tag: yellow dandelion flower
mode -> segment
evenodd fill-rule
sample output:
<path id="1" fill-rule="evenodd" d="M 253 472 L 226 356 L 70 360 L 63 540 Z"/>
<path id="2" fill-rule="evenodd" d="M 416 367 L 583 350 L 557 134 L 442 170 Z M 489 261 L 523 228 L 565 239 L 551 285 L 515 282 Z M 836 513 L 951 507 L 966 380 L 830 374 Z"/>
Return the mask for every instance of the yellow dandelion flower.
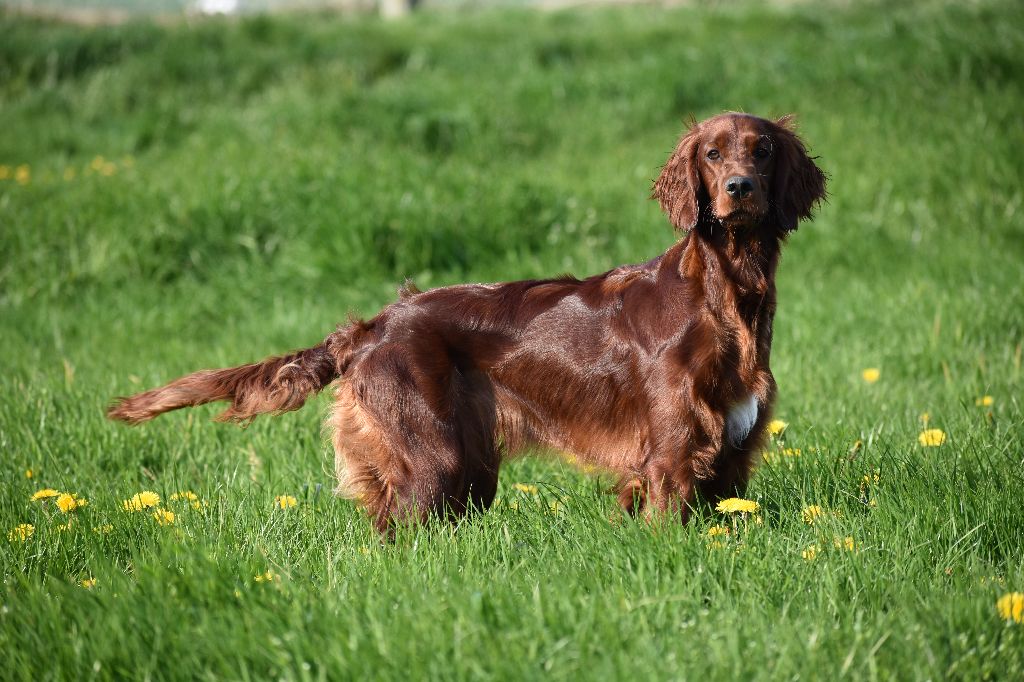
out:
<path id="1" fill-rule="evenodd" d="M 57 497 L 55 503 L 60 510 L 64 513 L 69 513 L 75 510 L 88 505 L 88 500 L 71 493 L 63 493 Z"/>
<path id="2" fill-rule="evenodd" d="M 726 535 L 730 534 L 730 527 L 723 525 L 717 525 L 709 527 L 705 532 L 705 535 L 710 538 Z"/>
<path id="3" fill-rule="evenodd" d="M 103 167 L 106 162 L 103 156 L 99 155 L 93 158 L 90 164 L 90 168 L 94 171 L 100 171 Z"/>
<path id="4" fill-rule="evenodd" d="M 837 549 L 844 549 L 848 551 L 853 551 L 856 545 L 853 536 L 848 536 L 842 539 L 836 538 L 834 544 Z"/>
<path id="5" fill-rule="evenodd" d="M 937 447 L 943 445 L 946 440 L 946 435 L 941 429 L 927 429 L 919 434 L 918 441 L 921 446 L 930 447 Z"/>
<path id="6" fill-rule="evenodd" d="M 19 166 L 15 169 L 14 178 L 18 184 L 25 185 L 29 183 L 31 179 L 31 171 L 29 166 L 24 164 Z"/>
<path id="7" fill-rule="evenodd" d="M 157 508 L 152 515 L 160 526 L 173 525 L 175 520 L 175 514 L 171 511 Z"/>
<path id="8" fill-rule="evenodd" d="M 815 559 L 820 551 L 820 547 L 817 545 L 811 545 L 801 552 L 802 558 L 807 561 L 811 561 Z"/>
<path id="9" fill-rule="evenodd" d="M 298 504 L 297 500 L 294 496 L 288 495 L 280 495 L 275 497 L 274 502 L 274 506 L 282 509 L 286 509 L 294 507 Z"/>
<path id="10" fill-rule="evenodd" d="M 190 491 L 182 491 L 173 494 L 169 497 L 171 501 L 185 500 L 190 501 L 196 501 L 199 499 L 197 495 Z"/>
<path id="11" fill-rule="evenodd" d="M 720 501 L 716 506 L 716 510 L 723 513 L 752 513 L 758 511 L 759 507 L 757 502 L 740 498 L 729 498 Z"/>
<path id="12" fill-rule="evenodd" d="M 868 383 L 874 383 L 878 381 L 880 377 L 880 370 L 877 368 L 867 368 L 862 371 L 861 375 L 863 380 Z"/>
<path id="13" fill-rule="evenodd" d="M 514 483 L 513 488 L 519 491 L 529 494 L 537 494 L 538 490 L 537 486 L 533 485 L 526 484 L 520 483 Z"/>
<path id="14" fill-rule="evenodd" d="M 63 532 L 70 531 L 72 528 L 72 521 L 70 518 L 65 524 L 59 524 L 55 526 L 56 530 Z"/>
<path id="15" fill-rule="evenodd" d="M 18 541 L 25 541 L 34 534 L 35 527 L 31 524 L 24 523 L 19 525 L 9 531 L 8 536 L 9 541 L 13 542 Z"/>
<path id="16" fill-rule="evenodd" d="M 29 468 L 25 470 L 25 476 L 28 480 L 29 479 L 33 478 L 33 469 Z"/>
<path id="17" fill-rule="evenodd" d="M 769 422 L 767 427 L 770 435 L 777 436 L 783 433 L 788 426 L 788 423 L 782 420 L 774 419 Z"/>
<path id="18" fill-rule="evenodd" d="M 271 582 L 276 579 L 276 580 L 280 580 L 280 576 L 276 575 L 272 571 L 268 570 L 264 573 L 254 576 L 254 581 L 258 583 L 267 582 Z"/>
<path id="19" fill-rule="evenodd" d="M 33 494 L 30 501 L 35 501 L 54 497 L 58 497 L 61 493 L 55 489 L 45 488 L 47 489 L 42 489 Z"/>
<path id="20" fill-rule="evenodd" d="M 863 475 L 860 484 L 860 496 L 862 502 L 868 502 L 868 494 L 873 487 L 877 486 L 880 482 L 880 473 L 877 469 L 872 473 Z M 874 500 L 870 500 L 871 506 L 875 506 Z"/>
<path id="21" fill-rule="evenodd" d="M 87 589 L 91 589 L 97 585 L 97 579 L 93 578 L 88 578 L 82 580 L 80 584 L 83 588 Z"/>
<path id="22" fill-rule="evenodd" d="M 1016 592 L 1004 594 L 997 602 L 997 608 L 1001 618 L 1005 620 L 1012 620 L 1017 623 L 1024 623 L 1024 593 Z"/>
<path id="23" fill-rule="evenodd" d="M 116 165 L 111 162 L 105 162 L 98 170 L 101 174 L 108 177 L 113 175 L 116 171 Z"/>
<path id="24" fill-rule="evenodd" d="M 764 462 L 769 464 L 789 458 L 799 458 L 802 454 L 802 450 L 799 448 L 784 448 L 776 452 L 768 451 L 762 452 L 762 459 Z"/>
<path id="25" fill-rule="evenodd" d="M 127 511 L 140 511 L 147 508 L 155 507 L 160 504 L 160 499 L 159 495 L 151 491 L 143 491 L 122 502 L 123 508 Z"/>
<path id="26" fill-rule="evenodd" d="M 0 180 L 5 180 L 11 178 L 11 168 L 7 165 L 0 165 Z"/>
<path id="27" fill-rule="evenodd" d="M 824 514 L 824 510 L 819 505 L 811 505 L 804 508 L 801 513 L 803 521 L 808 525 L 814 525 L 817 519 Z"/>
<path id="28" fill-rule="evenodd" d="M 994 400 L 993 396 L 989 395 L 985 395 L 976 399 L 975 404 L 978 406 L 991 406 L 994 404 Z"/>
<path id="29" fill-rule="evenodd" d="M 112 524 L 106 524 L 92 528 L 93 532 L 99 534 L 105 534 L 110 533 L 113 529 Z"/>

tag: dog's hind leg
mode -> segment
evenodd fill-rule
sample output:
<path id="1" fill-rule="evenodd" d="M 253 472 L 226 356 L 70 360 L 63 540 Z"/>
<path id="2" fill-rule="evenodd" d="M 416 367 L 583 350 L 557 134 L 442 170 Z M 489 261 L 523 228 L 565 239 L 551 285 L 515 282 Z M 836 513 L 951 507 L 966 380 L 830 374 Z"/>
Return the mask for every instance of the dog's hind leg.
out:
<path id="1" fill-rule="evenodd" d="M 415 365 L 415 357 L 395 346 L 375 349 L 339 385 L 330 424 L 333 429 L 339 494 L 359 501 L 372 516 L 378 530 L 389 536 L 395 526 L 426 522 L 431 516 L 462 516 L 471 507 L 485 508 L 493 500 L 497 484 L 498 457 L 492 429 L 483 418 L 490 408 L 463 384 L 467 381 L 453 366 L 436 365 L 427 369 Z"/>

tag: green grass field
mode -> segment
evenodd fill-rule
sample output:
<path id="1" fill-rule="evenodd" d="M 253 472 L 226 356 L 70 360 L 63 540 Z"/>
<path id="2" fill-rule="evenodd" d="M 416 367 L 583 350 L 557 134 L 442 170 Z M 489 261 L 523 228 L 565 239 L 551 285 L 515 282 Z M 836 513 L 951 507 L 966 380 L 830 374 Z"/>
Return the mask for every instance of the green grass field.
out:
<path id="1" fill-rule="evenodd" d="M 973 3 L 734 5 L 669 10 L 643 7 L 548 13 L 428 13 L 394 24 L 317 15 L 89 29 L 0 17 L 0 481 L 2 678 L 265 679 L 1024 679 L 1024 625 L 1001 617 L 996 600 L 1024 589 L 1024 412 L 1021 401 L 1024 330 L 1024 4 L 985 0 Z M 495 508 L 456 527 L 437 525 L 406 532 L 382 546 L 357 508 L 332 496 L 331 452 L 320 426 L 330 398 L 324 394 L 301 411 L 239 428 L 210 422 L 214 407 L 176 413 L 134 430 L 104 421 L 106 401 L 202 367 L 234 365 L 317 342 L 350 312 L 367 316 L 391 301 L 405 276 L 422 287 L 593 272 L 650 258 L 668 247 L 674 235 L 647 192 L 687 118 L 728 110 L 799 115 L 802 133 L 830 176 L 830 201 L 792 236 L 781 262 L 773 366 L 781 390 L 776 415 L 788 423 L 747 494 L 761 506 L 756 518 L 701 512 L 688 527 L 620 519 L 605 479 L 542 456 L 507 463 Z M 157 493 L 173 524 L 121 505 L 142 490 Z M 79 494 L 89 505 L 64 514 L 53 499 L 29 501 L 43 488 Z M 926 448 L 917 440 L 925 427 L 943 430 L 944 444 Z M 812 526 L 801 515 L 811 504 L 823 508 Z M 194 491 L 198 508 L 173 493 Z"/>

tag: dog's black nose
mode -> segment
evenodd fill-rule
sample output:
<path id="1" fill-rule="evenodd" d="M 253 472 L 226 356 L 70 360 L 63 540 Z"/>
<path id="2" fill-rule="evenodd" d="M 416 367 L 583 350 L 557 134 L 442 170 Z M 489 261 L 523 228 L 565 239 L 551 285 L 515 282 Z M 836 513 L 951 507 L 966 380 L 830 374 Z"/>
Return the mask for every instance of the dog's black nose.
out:
<path id="1" fill-rule="evenodd" d="M 745 197 L 753 191 L 754 187 L 753 181 L 749 177 L 739 176 L 734 176 L 726 179 L 725 189 L 728 195 L 734 198 L 741 198 Z"/>

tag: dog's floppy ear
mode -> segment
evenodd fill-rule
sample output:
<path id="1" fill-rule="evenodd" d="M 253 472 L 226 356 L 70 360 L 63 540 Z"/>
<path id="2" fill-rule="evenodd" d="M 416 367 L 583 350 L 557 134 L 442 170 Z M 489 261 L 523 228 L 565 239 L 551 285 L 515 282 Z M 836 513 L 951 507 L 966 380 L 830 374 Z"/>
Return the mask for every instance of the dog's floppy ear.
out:
<path id="1" fill-rule="evenodd" d="M 796 230 L 799 220 L 809 218 L 815 205 L 826 197 L 825 181 L 826 177 L 808 154 L 802 141 L 793 131 L 793 115 L 788 115 L 776 120 L 772 136 L 774 151 L 776 157 L 771 199 L 780 228 L 784 231 Z"/>
<path id="2" fill-rule="evenodd" d="M 651 198 L 657 199 L 675 228 L 682 231 L 692 229 L 698 222 L 703 189 L 698 172 L 696 156 L 700 138 L 699 126 L 695 123 L 691 123 L 690 129 L 681 139 L 653 185 Z"/>

